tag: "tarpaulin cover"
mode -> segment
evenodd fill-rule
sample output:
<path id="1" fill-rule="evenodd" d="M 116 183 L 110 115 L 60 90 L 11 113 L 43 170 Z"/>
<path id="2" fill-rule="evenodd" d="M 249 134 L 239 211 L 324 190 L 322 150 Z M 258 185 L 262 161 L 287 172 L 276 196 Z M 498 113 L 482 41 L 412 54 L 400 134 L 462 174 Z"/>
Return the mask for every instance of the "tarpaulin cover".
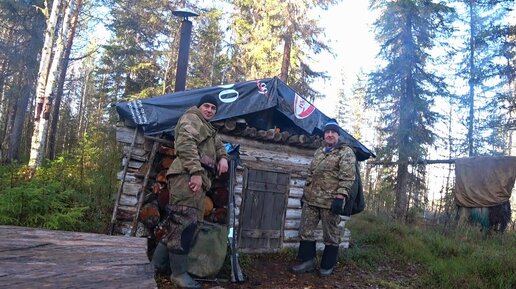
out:
<path id="1" fill-rule="evenodd" d="M 512 190 L 516 179 L 516 157 L 510 156 L 498 156 L 494 157 L 481 157 L 463 158 L 455 160 L 455 201 L 459 206 L 472 208 L 487 207 L 498 205 L 510 199 Z"/>
<path id="2" fill-rule="evenodd" d="M 145 135 L 151 135 L 166 132 L 172 132 L 180 116 L 190 107 L 196 105 L 203 95 L 211 95 L 219 99 L 220 103 L 213 121 L 222 120 L 267 110 L 273 108 L 291 120 L 295 125 L 310 135 L 315 134 L 317 129 L 321 132 L 324 125 L 329 119 L 312 104 L 299 95 L 291 88 L 276 77 L 210 87 L 172 93 L 146 99 L 117 103 L 116 108 L 119 116 L 123 119 L 141 127 Z M 341 137 L 343 141 L 356 148 L 358 160 L 364 160 L 376 155 L 346 132 L 341 129 Z"/>

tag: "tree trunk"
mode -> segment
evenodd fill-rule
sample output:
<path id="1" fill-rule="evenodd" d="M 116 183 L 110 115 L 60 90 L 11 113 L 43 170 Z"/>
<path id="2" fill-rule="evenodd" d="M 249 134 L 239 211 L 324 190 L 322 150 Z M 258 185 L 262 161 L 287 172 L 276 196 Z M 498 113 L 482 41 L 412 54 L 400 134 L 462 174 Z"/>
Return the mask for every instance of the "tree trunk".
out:
<path id="1" fill-rule="evenodd" d="M 45 22 L 45 17 L 39 12 L 34 18 L 30 34 L 31 35 L 30 40 L 25 50 L 24 54 L 26 58 L 26 70 L 23 76 L 20 76 L 20 82 L 21 89 L 15 106 L 12 110 L 12 128 L 7 130 L 4 142 L 8 143 L 7 152 L 5 156 L 5 162 L 11 162 L 19 160 L 19 153 L 21 146 L 22 148 L 21 140 L 24 133 L 24 124 L 29 105 L 34 94 L 33 86 L 36 80 L 35 76 L 37 71 L 38 63 L 38 53 L 34 52 L 42 50 L 42 40 L 41 35 Z"/>
<path id="2" fill-rule="evenodd" d="M 56 145 L 57 127 L 59 119 L 60 106 L 63 93 L 63 89 L 69 62 L 69 59 L 74 38 L 79 14 L 82 7 L 82 0 L 77 0 L 77 4 L 73 12 L 69 26 L 68 34 L 65 48 L 64 52 L 62 68 L 60 72 L 57 89 L 56 96 L 54 104 L 54 109 L 52 113 L 51 123 L 49 135 L 48 152 L 48 159 L 55 159 L 56 155 Z"/>
<path id="3" fill-rule="evenodd" d="M 397 172 L 396 193 L 396 197 L 395 214 L 396 218 L 400 219 L 404 218 L 407 208 L 407 198 L 409 173 L 408 172 L 408 162 L 403 162 L 399 164 Z"/>
<path id="4" fill-rule="evenodd" d="M 475 28 L 476 22 L 474 7 L 475 3 L 470 3 L 469 7 L 470 17 L 470 30 L 469 49 L 470 53 L 469 58 L 469 90 L 468 101 L 469 109 L 468 120 L 467 124 L 468 126 L 467 136 L 468 150 L 468 154 L 470 157 L 475 155 L 473 147 L 474 145 L 473 137 L 474 135 L 474 111 L 475 89 L 477 74 L 474 57 L 475 55 L 475 36 L 476 32 Z"/>
<path id="5" fill-rule="evenodd" d="M 284 37 L 284 44 L 283 57 L 280 76 L 279 77 L 282 81 L 286 83 L 288 78 L 290 63 L 291 50 L 292 42 L 292 30 L 291 26 L 289 26 L 286 34 Z"/>
<path id="6" fill-rule="evenodd" d="M 33 170 L 41 166 L 44 158 L 44 151 L 48 129 L 48 124 L 52 103 L 53 94 L 57 80 L 63 54 L 64 50 L 64 31 L 61 30 L 54 44 L 54 35 L 56 31 L 62 2 L 59 0 L 55 0 L 49 17 L 47 21 L 47 27 L 45 37 L 45 42 L 43 47 L 39 73 L 38 74 L 38 83 L 36 93 L 36 104 L 34 118 L 34 130 L 32 135 L 30 157 L 28 165 Z M 66 21 L 62 21 L 63 30 L 66 29 Z M 56 49 L 52 56 L 52 48 Z"/>

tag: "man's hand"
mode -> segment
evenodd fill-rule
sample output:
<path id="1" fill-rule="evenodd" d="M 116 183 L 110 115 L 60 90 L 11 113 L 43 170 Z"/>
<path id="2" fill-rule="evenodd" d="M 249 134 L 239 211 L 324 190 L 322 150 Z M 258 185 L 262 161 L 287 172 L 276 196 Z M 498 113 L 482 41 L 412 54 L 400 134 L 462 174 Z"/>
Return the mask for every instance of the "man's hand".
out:
<path id="1" fill-rule="evenodd" d="M 202 188 L 202 176 L 200 175 L 192 175 L 190 178 L 189 186 L 191 190 L 192 190 L 194 194 L 200 192 Z"/>
<path id="2" fill-rule="evenodd" d="M 217 166 L 218 175 L 220 176 L 222 174 L 227 172 L 228 170 L 228 163 L 227 159 L 223 158 L 221 158 L 218 163 Z"/>
<path id="3" fill-rule="evenodd" d="M 345 203 L 345 199 L 342 197 L 343 198 L 336 197 L 332 202 L 331 207 L 330 209 L 332 213 L 336 215 L 340 215 L 343 207 Z"/>

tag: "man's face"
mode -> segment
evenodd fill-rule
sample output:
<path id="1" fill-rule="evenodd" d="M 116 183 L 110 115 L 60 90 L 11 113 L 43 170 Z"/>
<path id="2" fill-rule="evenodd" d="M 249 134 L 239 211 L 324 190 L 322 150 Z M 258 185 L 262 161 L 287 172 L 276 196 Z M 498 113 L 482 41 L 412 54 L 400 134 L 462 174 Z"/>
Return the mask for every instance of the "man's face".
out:
<path id="1" fill-rule="evenodd" d="M 205 120 L 209 121 L 215 116 L 217 108 L 216 106 L 210 103 L 203 103 L 199 108 L 199 109 Z"/>
<path id="2" fill-rule="evenodd" d="M 325 141 L 327 145 L 332 146 L 336 144 L 339 138 L 339 134 L 335 131 L 330 129 L 331 130 L 326 130 L 324 133 L 324 141 Z"/>

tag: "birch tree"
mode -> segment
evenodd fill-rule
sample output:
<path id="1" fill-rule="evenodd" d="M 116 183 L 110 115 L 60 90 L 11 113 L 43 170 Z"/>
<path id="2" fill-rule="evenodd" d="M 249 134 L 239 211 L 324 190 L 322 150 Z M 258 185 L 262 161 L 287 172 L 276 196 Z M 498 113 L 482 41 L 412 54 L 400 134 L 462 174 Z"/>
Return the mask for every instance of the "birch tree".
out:
<path id="1" fill-rule="evenodd" d="M 40 69 L 38 75 L 38 79 L 36 91 L 36 102 L 34 118 L 34 128 L 31 141 L 30 159 L 28 165 L 33 170 L 41 166 L 43 162 L 49 125 L 49 119 L 55 90 L 58 82 L 59 72 L 62 67 L 62 61 L 67 33 L 75 1 L 71 1 L 67 2 L 59 0 L 55 0 L 47 20 L 47 27 L 45 33 L 45 40 L 41 55 Z M 44 10 L 45 14 L 48 15 L 48 10 Z"/>

